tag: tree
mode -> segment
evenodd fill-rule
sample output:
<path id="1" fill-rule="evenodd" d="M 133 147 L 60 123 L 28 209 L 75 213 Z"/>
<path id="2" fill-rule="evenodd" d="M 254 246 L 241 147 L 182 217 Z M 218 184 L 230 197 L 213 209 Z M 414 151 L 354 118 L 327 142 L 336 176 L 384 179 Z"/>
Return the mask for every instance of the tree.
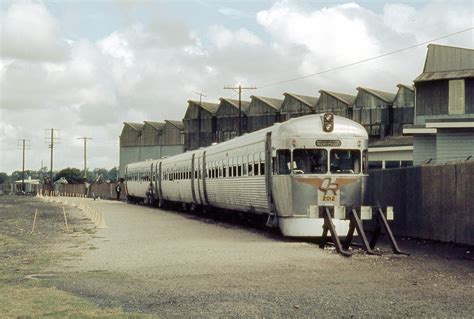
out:
<path id="1" fill-rule="evenodd" d="M 71 184 L 80 184 L 84 182 L 84 178 L 83 178 L 81 170 L 80 170 L 76 168 L 68 168 L 70 167 L 63 169 L 56 174 L 55 179 L 56 180 L 58 180 L 63 177 Z"/>
<path id="2" fill-rule="evenodd" d="M 0 172 L 0 184 L 4 184 L 4 183 L 8 182 L 9 178 L 7 174 L 3 172 Z"/>
<path id="3" fill-rule="evenodd" d="M 116 167 L 114 167 L 108 171 L 107 178 L 110 182 L 116 182 L 118 177 L 118 168 Z"/>

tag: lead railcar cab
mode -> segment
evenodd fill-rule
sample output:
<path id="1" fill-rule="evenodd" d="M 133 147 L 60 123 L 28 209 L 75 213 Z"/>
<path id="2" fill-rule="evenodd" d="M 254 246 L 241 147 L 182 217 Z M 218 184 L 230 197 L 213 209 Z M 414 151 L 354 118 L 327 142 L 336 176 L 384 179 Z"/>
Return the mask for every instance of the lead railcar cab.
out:
<path id="1" fill-rule="evenodd" d="M 338 234 L 346 234 L 349 226 L 349 221 L 345 220 L 346 210 L 355 207 L 360 207 L 364 204 L 367 181 L 367 156 L 368 138 L 366 130 L 359 124 L 345 118 L 327 113 L 323 115 L 308 116 L 291 120 L 280 125 L 272 134 L 272 156 L 274 160 L 274 172 L 272 176 L 272 196 L 279 219 L 279 226 L 283 234 L 287 236 L 321 236 L 324 221 L 321 215 L 321 208 L 325 206 L 333 207 L 334 217 L 333 221 Z"/>
<path id="2" fill-rule="evenodd" d="M 318 237 L 322 235 L 324 219 L 320 216 L 321 207 L 332 207 L 334 224 L 338 234 L 346 234 L 350 223 L 339 216 L 344 216 L 347 208 L 363 206 L 367 179 L 367 153 L 368 137 L 364 128 L 354 121 L 328 113 L 295 118 L 283 123 L 212 146 L 159 160 L 129 164 L 126 171 L 127 196 L 132 199 L 146 199 L 147 189 L 153 188 L 152 197 L 157 204 L 168 201 L 196 207 L 205 206 L 262 214 L 270 216 L 268 225 L 279 226 L 284 236 Z"/>

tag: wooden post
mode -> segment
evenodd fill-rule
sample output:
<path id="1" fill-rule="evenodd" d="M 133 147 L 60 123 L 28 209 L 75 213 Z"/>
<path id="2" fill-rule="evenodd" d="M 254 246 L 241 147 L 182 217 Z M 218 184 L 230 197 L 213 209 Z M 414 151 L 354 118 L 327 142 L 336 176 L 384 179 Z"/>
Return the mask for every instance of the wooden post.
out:
<path id="1" fill-rule="evenodd" d="M 63 207 L 63 211 L 64 219 L 65 223 L 66 231 L 69 232 L 67 218 L 64 206 Z"/>
<path id="2" fill-rule="evenodd" d="M 36 209 L 35 208 L 34 221 L 33 219 L 33 224 L 31 232 L 31 234 L 33 234 L 35 227 L 35 226 L 37 215 L 38 210 Z"/>

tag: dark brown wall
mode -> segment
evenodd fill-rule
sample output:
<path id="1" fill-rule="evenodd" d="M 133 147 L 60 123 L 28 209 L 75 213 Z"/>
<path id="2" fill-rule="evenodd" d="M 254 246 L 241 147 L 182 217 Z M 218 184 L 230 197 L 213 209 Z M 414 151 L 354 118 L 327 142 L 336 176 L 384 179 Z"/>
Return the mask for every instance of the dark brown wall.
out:
<path id="1" fill-rule="evenodd" d="M 394 232 L 398 235 L 447 242 L 474 245 L 474 161 L 434 165 L 429 165 L 383 170 L 375 170 L 370 173 L 368 191 L 371 205 L 394 206 L 395 220 L 391 222 Z"/>
<path id="2" fill-rule="evenodd" d="M 447 80 L 442 80 L 438 81 L 434 81 L 422 82 L 415 83 L 416 91 L 416 115 L 439 115 L 448 114 L 449 83 Z"/>
<path id="3" fill-rule="evenodd" d="M 465 113 L 468 114 L 474 114 L 474 78 L 468 78 L 470 79 L 465 79 Z"/>

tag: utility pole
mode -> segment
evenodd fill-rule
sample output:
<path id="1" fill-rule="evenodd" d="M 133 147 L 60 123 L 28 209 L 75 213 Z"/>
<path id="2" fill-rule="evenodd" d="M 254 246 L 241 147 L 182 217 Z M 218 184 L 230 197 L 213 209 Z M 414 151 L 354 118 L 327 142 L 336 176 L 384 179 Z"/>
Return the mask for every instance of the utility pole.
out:
<path id="1" fill-rule="evenodd" d="M 47 141 L 48 137 L 48 131 L 50 131 L 49 144 L 49 148 L 51 149 L 50 154 L 50 180 L 51 186 L 53 183 L 53 161 L 54 147 L 55 141 L 57 145 L 59 138 L 60 140 L 59 133 L 59 129 L 56 129 L 52 128 L 50 129 L 45 129 L 45 138 Z M 56 134 L 55 136 L 55 132 L 56 130 Z"/>
<path id="2" fill-rule="evenodd" d="M 208 97 L 201 92 L 195 92 L 196 95 L 199 95 L 199 101 L 198 118 L 198 148 L 201 147 L 201 115 L 202 101 L 202 97 Z"/>
<path id="3" fill-rule="evenodd" d="M 29 141 L 30 140 L 22 139 L 20 140 L 19 141 L 19 145 L 18 145 L 22 150 L 22 191 L 25 192 L 25 186 L 24 182 L 25 178 L 25 156 L 27 148 L 29 150 L 31 145 L 27 144 Z"/>
<path id="4" fill-rule="evenodd" d="M 240 85 L 239 85 L 236 87 L 225 86 L 224 89 L 230 89 L 236 91 L 238 91 L 239 97 L 239 121 L 238 132 L 238 136 L 242 135 L 242 113 L 241 100 L 241 96 L 242 90 L 253 90 L 258 89 L 254 86 L 248 87 L 243 87 Z"/>
<path id="5" fill-rule="evenodd" d="M 86 137 L 81 137 L 77 139 L 83 139 L 84 147 L 84 178 L 86 181 L 87 177 L 87 140 L 92 140 L 92 138 Z"/>

